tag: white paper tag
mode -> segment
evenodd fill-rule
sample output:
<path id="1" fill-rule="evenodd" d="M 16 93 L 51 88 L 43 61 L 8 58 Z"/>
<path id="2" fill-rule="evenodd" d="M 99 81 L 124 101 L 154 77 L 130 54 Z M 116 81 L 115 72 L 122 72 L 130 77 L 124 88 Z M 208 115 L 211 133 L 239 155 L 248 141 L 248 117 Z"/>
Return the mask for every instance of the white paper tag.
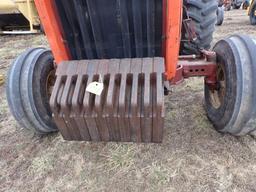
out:
<path id="1" fill-rule="evenodd" d="M 103 83 L 97 82 L 93 82 L 91 83 L 86 87 L 86 91 L 89 92 L 93 94 L 99 95 L 100 96 L 104 88 L 104 87 Z"/>

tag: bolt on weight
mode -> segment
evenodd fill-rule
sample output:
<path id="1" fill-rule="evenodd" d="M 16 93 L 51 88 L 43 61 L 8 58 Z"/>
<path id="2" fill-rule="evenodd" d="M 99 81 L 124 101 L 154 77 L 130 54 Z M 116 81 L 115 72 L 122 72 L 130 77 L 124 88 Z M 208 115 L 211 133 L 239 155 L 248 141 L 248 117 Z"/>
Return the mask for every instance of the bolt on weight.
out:
<path id="1" fill-rule="evenodd" d="M 57 77 L 50 100 L 50 105 L 52 109 L 54 119 L 65 140 L 102 141 L 139 142 L 161 142 L 163 135 L 164 111 L 164 60 L 161 58 L 145 58 L 141 59 L 121 59 L 70 61 L 61 63 L 57 68 L 56 73 Z M 98 85 L 102 84 L 103 88 L 100 94 L 96 94 L 89 90 L 88 93 L 88 88 L 93 82 Z"/>

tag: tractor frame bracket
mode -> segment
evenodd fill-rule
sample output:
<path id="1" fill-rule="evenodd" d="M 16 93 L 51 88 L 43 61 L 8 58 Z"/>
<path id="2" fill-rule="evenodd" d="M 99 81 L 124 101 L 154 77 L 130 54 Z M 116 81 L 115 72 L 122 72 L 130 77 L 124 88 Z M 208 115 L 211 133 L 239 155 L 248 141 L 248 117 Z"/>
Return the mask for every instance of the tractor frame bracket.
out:
<path id="1" fill-rule="evenodd" d="M 205 82 L 211 89 L 215 89 L 217 84 L 216 73 L 217 64 L 216 57 L 216 53 L 212 51 L 202 50 L 201 51 L 201 55 L 197 56 L 198 55 L 192 55 L 180 56 L 179 59 L 177 66 L 176 75 L 172 80 L 170 83 L 172 85 L 176 85 L 181 83 L 186 79 L 192 77 L 205 77 Z"/>

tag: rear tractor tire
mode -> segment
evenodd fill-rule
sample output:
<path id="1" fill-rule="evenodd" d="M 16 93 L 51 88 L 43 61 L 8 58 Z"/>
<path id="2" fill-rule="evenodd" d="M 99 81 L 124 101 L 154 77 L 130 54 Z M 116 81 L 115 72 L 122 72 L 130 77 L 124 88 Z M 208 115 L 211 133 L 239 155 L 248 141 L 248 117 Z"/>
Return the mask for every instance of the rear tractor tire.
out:
<path id="1" fill-rule="evenodd" d="M 218 88 L 212 92 L 206 84 L 205 87 L 205 101 L 207 116 L 214 126 L 219 132 L 232 134 L 238 136 L 245 135 L 253 132 L 256 128 L 256 74 L 256 62 L 254 50 L 256 49 L 256 41 L 247 36 L 235 35 L 218 42 L 213 49 L 217 55 L 217 76 Z"/>
<path id="2" fill-rule="evenodd" d="M 50 109 L 49 103 L 49 99 L 51 87 L 54 83 L 54 68 L 53 57 L 51 51 L 43 48 L 34 48 L 26 51 L 17 58 L 13 63 L 9 71 L 6 90 L 8 103 L 10 108 L 11 112 L 18 123 L 23 127 L 31 130 L 39 134 L 46 134 L 52 132 L 57 131 L 57 127 L 53 121 Z"/>
<path id="3" fill-rule="evenodd" d="M 218 6 L 218 2 L 215 0 L 185 0 L 184 3 L 184 16 L 185 18 L 187 14 L 194 22 L 195 24 L 195 30 L 197 37 L 198 38 L 194 41 L 188 41 L 189 37 L 185 29 L 185 27 L 182 28 L 182 39 L 180 53 L 183 55 L 198 54 L 200 53 L 200 49 L 210 49 L 212 40 L 213 40 L 213 34 L 215 30 L 215 26 L 217 18 L 216 14 Z"/>

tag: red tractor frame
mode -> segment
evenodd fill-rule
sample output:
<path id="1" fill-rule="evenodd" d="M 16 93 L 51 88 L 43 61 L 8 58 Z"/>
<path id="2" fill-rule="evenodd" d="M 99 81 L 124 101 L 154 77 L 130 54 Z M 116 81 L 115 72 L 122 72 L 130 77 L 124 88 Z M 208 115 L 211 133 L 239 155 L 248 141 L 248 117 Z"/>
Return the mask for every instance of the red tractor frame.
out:
<path id="1" fill-rule="evenodd" d="M 165 61 L 166 77 L 172 84 L 176 84 L 181 81 L 184 77 L 187 78 L 191 76 L 207 76 L 208 82 L 214 85 L 215 81 L 215 67 L 214 58 L 215 56 L 213 52 L 202 51 L 202 57 L 197 59 L 192 62 L 194 63 L 189 62 L 190 59 L 195 59 L 193 54 L 189 56 L 183 57 L 179 57 L 180 43 L 181 36 L 182 14 L 183 6 L 182 1 L 175 1 L 171 3 L 167 3 L 167 1 L 163 0 L 163 20 L 163 30 L 165 39 L 163 43 L 163 56 L 165 57 Z M 57 13 L 57 10 L 53 1 L 45 0 L 37 0 L 35 2 L 47 36 L 52 51 L 57 65 L 63 61 L 71 60 L 71 57 L 63 37 L 63 31 L 61 27 Z"/>

